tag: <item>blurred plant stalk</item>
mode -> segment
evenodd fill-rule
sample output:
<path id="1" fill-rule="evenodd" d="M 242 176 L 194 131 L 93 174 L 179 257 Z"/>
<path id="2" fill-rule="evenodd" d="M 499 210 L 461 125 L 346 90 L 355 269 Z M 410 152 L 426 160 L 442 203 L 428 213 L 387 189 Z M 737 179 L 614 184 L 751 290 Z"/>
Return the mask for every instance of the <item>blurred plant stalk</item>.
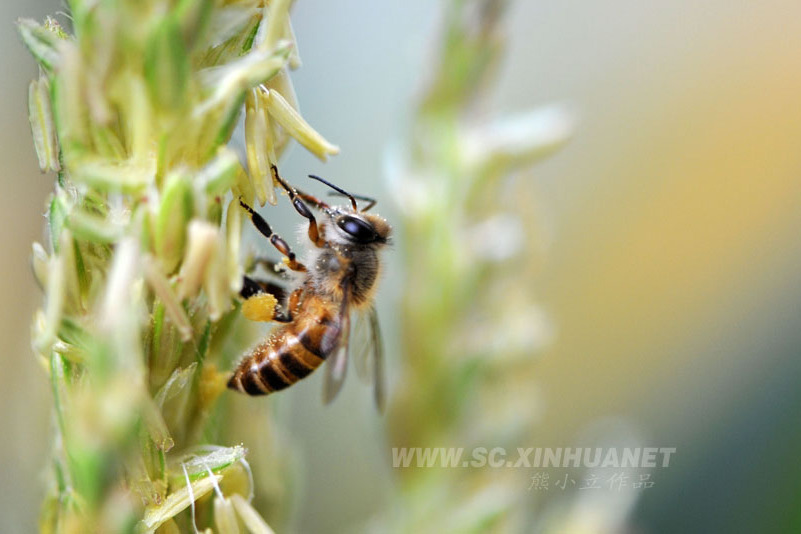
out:
<path id="1" fill-rule="evenodd" d="M 533 205 L 533 187 L 523 174 L 526 169 L 564 145 L 572 129 L 572 115 L 557 106 L 500 118 L 487 113 L 488 91 L 494 82 L 504 42 L 499 23 L 507 2 L 499 0 L 451 0 L 445 5 L 442 47 L 429 84 L 417 110 L 406 153 L 390 167 L 390 178 L 402 217 L 406 276 L 402 320 L 402 376 L 389 412 L 392 447 L 506 447 L 508 451 L 529 441 L 538 410 L 538 399 L 534 390 L 536 356 L 551 336 L 548 320 L 534 301 L 532 285 L 542 246 Z M 528 471 L 521 469 L 461 468 L 401 468 L 402 517 L 393 518 L 402 532 L 498 532 L 523 531 Z"/>
<path id="2" fill-rule="evenodd" d="M 288 13 L 291 0 L 129 0 L 93 2 L 70 0 L 71 33 L 49 18 L 43 24 L 20 19 L 19 34 L 42 68 L 29 89 L 30 122 L 41 169 L 58 175 L 47 211 L 48 241 L 33 244 L 33 266 L 46 298 L 33 323 L 33 346 L 52 383 L 54 421 L 51 483 L 42 510 L 41 531 L 59 533 L 122 532 L 272 531 L 253 506 L 254 480 L 242 446 L 214 446 L 233 417 L 226 402 L 219 402 L 231 364 L 253 335 L 240 318 L 236 297 L 243 277 L 240 253 L 243 212 L 237 207 L 239 197 L 251 203 L 277 202 L 269 169 L 293 137 L 322 160 L 339 151 L 309 126 L 299 113 L 287 70 L 300 64 Z M 244 109 L 247 171 L 227 144 Z M 273 492 L 264 507 L 281 508 L 281 491 Z M 258 426 L 269 436 L 269 420 L 263 419 Z"/>

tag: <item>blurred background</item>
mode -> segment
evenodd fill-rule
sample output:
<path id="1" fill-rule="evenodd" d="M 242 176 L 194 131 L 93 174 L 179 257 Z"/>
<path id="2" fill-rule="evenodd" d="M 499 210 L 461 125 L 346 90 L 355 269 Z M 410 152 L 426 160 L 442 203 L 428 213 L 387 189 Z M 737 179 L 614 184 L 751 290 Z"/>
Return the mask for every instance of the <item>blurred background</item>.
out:
<path id="1" fill-rule="evenodd" d="M 801 418 L 801 33 L 801 5 L 786 0 L 737 5 L 723 0 L 685 2 L 617 0 L 603 3 L 540 0 L 513 2 L 507 15 L 508 47 L 492 98 L 498 113 L 527 109 L 555 101 L 568 103 L 579 117 L 571 143 L 533 171 L 547 244 L 544 267 L 532 285 L 555 330 L 554 341 L 538 362 L 538 442 L 520 446 L 576 447 L 587 433 L 602 432 L 612 443 L 625 445 L 630 436 L 650 445 L 677 448 L 669 469 L 661 470 L 634 505 L 628 523 L 638 532 L 791 531 L 801 530 Z M 359 192 L 385 198 L 384 164 L 387 147 L 404 137 L 414 99 L 429 70 L 439 13 L 428 1 L 387 2 L 300 0 L 292 11 L 303 67 L 292 75 L 305 118 L 343 151 L 325 166 L 298 148 L 285 156 L 283 174 L 295 180 L 313 171 Z M 37 73 L 12 24 L 19 15 L 39 19 L 62 8 L 55 1 L 7 0 L 0 6 L 3 81 L 0 106 L 3 172 L 2 279 L 0 405 L 3 496 L 0 500 L 0 532 L 34 531 L 49 445 L 49 393 L 46 377 L 29 350 L 29 321 L 40 295 L 29 269 L 30 242 L 42 239 L 45 200 L 53 178 L 39 173 L 27 119 L 27 84 Z M 354 380 L 333 406 L 320 408 L 318 375 L 276 398 L 287 417 L 298 472 L 296 510 L 314 510 L 297 516 L 292 525 L 297 532 L 344 531 L 390 503 L 393 475 L 381 421 Z M 392 314 L 403 294 L 401 261 L 394 252 L 378 299 L 392 369 L 398 369 L 398 330 Z M 551 492 L 532 501 L 532 512 L 553 510 L 560 495 Z M 392 220 L 392 202 L 381 202 L 380 212 Z"/>

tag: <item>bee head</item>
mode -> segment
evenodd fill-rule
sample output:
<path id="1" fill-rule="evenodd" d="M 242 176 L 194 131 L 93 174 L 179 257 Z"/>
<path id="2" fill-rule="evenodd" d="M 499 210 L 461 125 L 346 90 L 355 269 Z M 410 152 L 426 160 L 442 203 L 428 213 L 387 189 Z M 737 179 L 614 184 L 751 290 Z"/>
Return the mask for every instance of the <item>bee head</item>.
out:
<path id="1" fill-rule="evenodd" d="M 362 245 L 383 245 L 387 243 L 392 229 L 385 219 L 379 215 L 353 211 L 348 209 L 340 209 L 331 215 L 336 235 L 343 241 L 349 244 Z"/>
<path id="2" fill-rule="evenodd" d="M 376 200 L 369 197 L 354 195 L 316 175 L 309 175 L 309 177 L 326 185 L 335 191 L 331 195 L 347 197 L 351 203 L 350 207 L 333 207 L 323 204 L 323 210 L 330 219 L 334 233 L 328 237 L 341 244 L 358 245 L 366 246 L 387 244 L 392 229 L 385 219 L 379 215 L 367 213 L 367 211 L 376 204 Z M 368 202 L 367 206 L 359 210 L 356 199 Z"/>

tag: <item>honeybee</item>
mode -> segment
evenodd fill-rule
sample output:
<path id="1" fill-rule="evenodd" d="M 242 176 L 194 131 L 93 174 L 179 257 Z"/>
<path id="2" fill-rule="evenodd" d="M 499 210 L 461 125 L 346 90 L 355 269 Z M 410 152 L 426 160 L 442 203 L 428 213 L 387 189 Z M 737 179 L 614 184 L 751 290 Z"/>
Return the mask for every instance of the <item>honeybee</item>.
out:
<path id="1" fill-rule="evenodd" d="M 272 331 L 269 337 L 246 353 L 228 383 L 229 388 L 251 395 L 264 395 L 287 388 L 313 371 L 327 360 L 323 397 L 329 403 L 341 388 L 346 374 L 352 311 L 358 313 L 366 326 L 369 338 L 357 357 L 357 372 L 368 374 L 374 385 L 375 402 L 380 410 L 384 405 L 383 358 L 379 326 L 373 300 L 382 265 L 379 254 L 388 243 L 392 228 L 383 217 L 366 212 L 376 204 L 375 199 L 351 194 L 317 176 L 308 176 L 323 183 L 350 200 L 350 206 L 331 206 L 309 194 L 298 191 L 283 180 L 273 165 L 273 177 L 287 193 L 296 211 L 308 221 L 306 232 L 311 243 L 305 262 L 301 263 L 285 241 L 274 233 L 266 221 L 240 198 L 240 204 L 256 227 L 284 257 L 283 264 L 295 275 L 295 284 L 284 293 L 275 284 L 260 282 L 245 275 L 241 294 L 244 299 L 243 311 L 247 317 L 256 320 L 268 319 L 282 323 Z M 269 294 L 278 296 L 283 302 L 279 309 Z M 360 211 L 356 199 L 368 202 Z M 316 218 L 309 206 L 320 212 Z"/>

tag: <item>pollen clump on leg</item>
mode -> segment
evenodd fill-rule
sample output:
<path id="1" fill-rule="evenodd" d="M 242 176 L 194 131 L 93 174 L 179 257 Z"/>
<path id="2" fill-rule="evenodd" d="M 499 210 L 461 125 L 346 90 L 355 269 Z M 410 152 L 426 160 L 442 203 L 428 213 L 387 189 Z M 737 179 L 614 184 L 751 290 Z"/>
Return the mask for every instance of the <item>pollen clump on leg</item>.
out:
<path id="1" fill-rule="evenodd" d="M 272 294 L 266 293 L 259 293 L 245 300 L 242 306 L 242 312 L 245 317 L 251 321 L 268 322 L 274 318 L 277 304 L 277 300 Z"/>

